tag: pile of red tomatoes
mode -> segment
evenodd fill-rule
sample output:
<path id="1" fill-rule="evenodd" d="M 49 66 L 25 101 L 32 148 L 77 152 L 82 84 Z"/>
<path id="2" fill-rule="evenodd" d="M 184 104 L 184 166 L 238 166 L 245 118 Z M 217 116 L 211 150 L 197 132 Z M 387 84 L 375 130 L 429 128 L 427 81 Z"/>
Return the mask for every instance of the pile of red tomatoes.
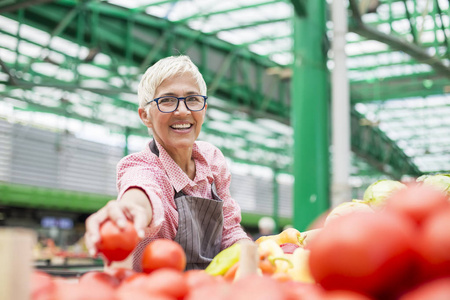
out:
<path id="1" fill-rule="evenodd" d="M 349 291 L 358 295 L 363 299 L 399 299 L 403 300 L 422 299 L 450 299 L 450 202 L 445 194 L 428 186 L 414 184 L 398 191 L 388 198 L 384 207 L 378 211 L 368 212 L 355 212 L 329 222 L 311 242 L 308 246 L 311 252 L 309 264 L 311 273 L 317 283 L 326 290 Z"/>

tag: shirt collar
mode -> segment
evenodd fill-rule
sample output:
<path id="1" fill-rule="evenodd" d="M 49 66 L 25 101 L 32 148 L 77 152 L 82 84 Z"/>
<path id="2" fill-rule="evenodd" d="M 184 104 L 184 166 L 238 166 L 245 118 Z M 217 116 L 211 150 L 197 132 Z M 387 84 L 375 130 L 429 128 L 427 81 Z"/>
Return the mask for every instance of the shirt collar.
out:
<path id="1" fill-rule="evenodd" d="M 188 185 L 193 186 L 197 185 L 197 183 L 203 180 L 208 180 L 210 184 L 213 182 L 213 176 L 208 162 L 205 157 L 201 152 L 197 144 L 195 142 L 193 146 L 192 156 L 194 159 L 196 166 L 196 175 L 193 181 L 188 176 L 176 163 L 170 156 L 164 148 L 155 140 L 157 146 L 159 151 L 159 158 L 172 186 L 173 186 L 177 193 L 178 192 Z"/>

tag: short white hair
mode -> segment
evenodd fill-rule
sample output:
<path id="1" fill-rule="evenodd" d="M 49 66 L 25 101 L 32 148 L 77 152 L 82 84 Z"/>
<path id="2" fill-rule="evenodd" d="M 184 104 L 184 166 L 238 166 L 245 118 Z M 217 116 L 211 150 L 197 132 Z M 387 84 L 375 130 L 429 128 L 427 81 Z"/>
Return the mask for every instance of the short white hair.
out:
<path id="1" fill-rule="evenodd" d="M 178 75 L 189 73 L 194 77 L 198 85 L 200 94 L 206 96 L 207 87 L 203 77 L 197 67 L 187 55 L 180 55 L 178 56 L 171 56 L 161 59 L 146 70 L 146 71 L 142 77 L 138 87 L 138 99 L 140 108 L 144 108 L 147 103 L 155 98 L 155 94 L 156 90 L 165 79 Z"/>

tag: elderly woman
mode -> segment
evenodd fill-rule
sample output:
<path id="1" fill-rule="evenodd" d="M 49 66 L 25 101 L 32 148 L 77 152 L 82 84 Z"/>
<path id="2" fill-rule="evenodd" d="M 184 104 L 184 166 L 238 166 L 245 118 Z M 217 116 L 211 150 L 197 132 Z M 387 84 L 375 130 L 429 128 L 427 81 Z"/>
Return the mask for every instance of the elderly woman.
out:
<path id="1" fill-rule="evenodd" d="M 118 174 L 117 182 L 118 190 L 118 197 L 89 217 L 86 222 L 86 244 L 91 254 L 95 254 L 97 250 L 96 245 L 99 240 L 99 226 L 108 219 L 113 221 L 120 227 L 124 226 L 126 219 L 132 220 L 139 235 L 143 239 L 133 253 L 132 268 L 140 271 L 141 254 L 146 244 L 155 239 L 164 238 L 176 241 L 184 248 L 187 256 L 187 269 L 205 268 L 216 254 L 240 240 L 249 238 L 240 226 L 241 216 L 239 207 L 229 193 L 231 176 L 224 157 L 220 150 L 207 142 L 196 141 L 204 122 L 207 105 L 206 84 L 199 70 L 187 56 L 177 56 L 162 59 L 149 68 L 142 78 L 138 89 L 139 115 L 142 121 L 149 129 L 154 137 L 142 151 L 124 157 L 117 166 Z"/>

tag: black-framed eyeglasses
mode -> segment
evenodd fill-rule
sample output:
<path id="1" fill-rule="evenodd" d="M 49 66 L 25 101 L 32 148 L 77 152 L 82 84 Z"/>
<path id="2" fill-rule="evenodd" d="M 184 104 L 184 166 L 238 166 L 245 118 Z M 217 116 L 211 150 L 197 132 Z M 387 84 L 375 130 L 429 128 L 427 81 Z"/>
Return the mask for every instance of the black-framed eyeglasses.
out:
<path id="1" fill-rule="evenodd" d="M 192 95 L 184 97 L 166 96 L 153 99 L 145 104 L 147 105 L 154 101 L 156 103 L 159 110 L 164 113 L 169 113 L 174 111 L 178 108 L 180 100 L 184 101 L 186 108 L 191 111 L 200 111 L 204 109 L 207 97 L 202 95 Z"/>

